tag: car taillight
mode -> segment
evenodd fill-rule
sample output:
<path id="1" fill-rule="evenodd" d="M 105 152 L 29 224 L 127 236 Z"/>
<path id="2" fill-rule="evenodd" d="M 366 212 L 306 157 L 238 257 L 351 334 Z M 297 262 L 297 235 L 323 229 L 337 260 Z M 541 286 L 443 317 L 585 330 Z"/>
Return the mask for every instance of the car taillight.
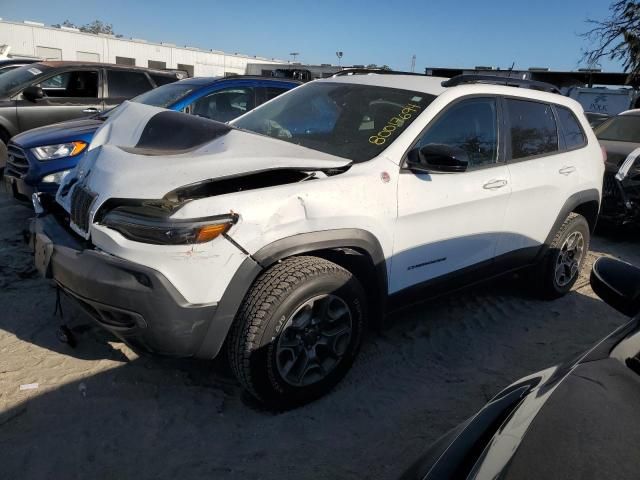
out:
<path id="1" fill-rule="evenodd" d="M 601 149 L 602 153 L 603 161 L 605 164 L 607 161 L 607 152 L 605 148 L 601 145 Z"/>

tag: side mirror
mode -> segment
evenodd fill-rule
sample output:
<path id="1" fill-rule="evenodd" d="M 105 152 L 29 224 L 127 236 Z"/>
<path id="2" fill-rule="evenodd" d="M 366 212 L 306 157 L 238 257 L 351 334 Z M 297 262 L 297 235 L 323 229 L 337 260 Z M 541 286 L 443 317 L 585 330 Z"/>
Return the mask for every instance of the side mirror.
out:
<path id="1" fill-rule="evenodd" d="M 33 85 L 24 89 L 22 93 L 24 97 L 28 100 L 33 102 L 44 97 L 44 92 L 42 88 L 38 86 Z"/>
<path id="2" fill-rule="evenodd" d="M 591 287 L 598 296 L 610 306 L 627 316 L 632 317 L 640 313 L 640 269 L 619 260 L 603 257 L 595 262 L 592 269 L 590 280 Z"/>
<path id="3" fill-rule="evenodd" d="M 429 173 L 433 172 L 452 173 L 464 172 L 468 169 L 469 159 L 467 152 L 459 148 L 440 144 L 428 144 L 420 148 L 417 148 L 409 152 L 407 160 L 407 167 L 412 170 L 416 171 Z"/>

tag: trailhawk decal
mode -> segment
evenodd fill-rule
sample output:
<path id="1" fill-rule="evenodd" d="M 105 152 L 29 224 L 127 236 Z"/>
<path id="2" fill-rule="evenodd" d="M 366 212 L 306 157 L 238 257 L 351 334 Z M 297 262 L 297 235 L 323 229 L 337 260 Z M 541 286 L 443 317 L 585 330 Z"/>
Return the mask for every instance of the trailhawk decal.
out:
<path id="1" fill-rule="evenodd" d="M 391 118 L 383 128 L 377 134 L 370 137 L 369 142 L 376 145 L 384 145 L 389 137 L 398 129 L 403 127 L 406 121 L 411 119 L 415 115 L 420 113 L 421 106 L 409 103 L 404 106 L 399 114 Z"/>

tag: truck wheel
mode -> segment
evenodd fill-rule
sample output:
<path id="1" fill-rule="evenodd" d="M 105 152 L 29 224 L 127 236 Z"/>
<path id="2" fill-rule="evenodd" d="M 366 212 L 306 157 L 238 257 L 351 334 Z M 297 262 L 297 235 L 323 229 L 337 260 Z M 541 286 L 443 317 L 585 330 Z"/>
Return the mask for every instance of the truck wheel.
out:
<path id="1" fill-rule="evenodd" d="M 563 296 L 570 291 L 578 278 L 587 256 L 590 242 L 590 231 L 588 223 L 584 217 L 576 213 L 570 213 L 556 234 L 545 257 L 538 267 L 540 292 L 543 298 L 554 299 Z"/>
<path id="2" fill-rule="evenodd" d="M 365 325 L 365 296 L 361 285 L 351 273 L 338 265 L 321 258 L 309 256 L 287 258 L 261 274 L 249 291 L 236 317 L 227 346 L 229 362 L 237 379 L 248 392 L 271 408 L 286 409 L 309 402 L 325 394 L 342 379 L 355 359 L 361 343 Z"/>

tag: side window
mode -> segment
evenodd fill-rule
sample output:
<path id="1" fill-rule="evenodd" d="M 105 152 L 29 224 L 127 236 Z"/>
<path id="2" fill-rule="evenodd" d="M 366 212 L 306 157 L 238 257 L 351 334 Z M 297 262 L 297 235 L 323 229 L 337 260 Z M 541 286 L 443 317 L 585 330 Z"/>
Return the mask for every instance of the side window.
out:
<path id="1" fill-rule="evenodd" d="M 98 98 L 98 71 L 69 71 L 57 74 L 42 81 L 39 85 L 43 90 L 47 97 L 82 98 Z"/>
<path id="2" fill-rule="evenodd" d="M 422 147 L 429 144 L 447 145 L 461 149 L 467 152 L 472 167 L 477 166 L 489 165 L 497 162 L 498 155 L 498 142 L 497 113 L 496 98 L 473 98 L 456 104 L 445 111 L 427 131 L 421 139 L 418 146 Z"/>
<path id="3" fill-rule="evenodd" d="M 116 98 L 130 99 L 153 88 L 150 82 L 145 74 L 141 72 L 134 72 L 123 70 L 108 70 L 107 75 L 109 90 L 109 98 Z"/>
<path id="4" fill-rule="evenodd" d="M 258 87 L 255 89 L 256 93 L 256 106 L 264 103 L 274 98 L 287 91 L 288 89 L 280 87 L 267 86 L 269 87 Z"/>
<path id="5" fill-rule="evenodd" d="M 228 88 L 211 93 L 198 99 L 190 105 L 190 113 L 195 115 L 222 122 L 227 122 L 232 120 L 254 108 L 254 97 L 253 89 L 249 88 Z"/>
<path id="6" fill-rule="evenodd" d="M 558 135 L 556 123 L 551 106 L 547 104 L 525 100 L 506 99 L 508 117 L 510 122 L 511 144 L 511 159 L 521 159 L 533 156 L 552 153 L 559 151 L 558 140 Z"/>
<path id="7" fill-rule="evenodd" d="M 565 138 L 566 149 L 580 148 L 586 144 L 586 137 L 578 121 L 573 113 L 570 109 L 556 105 L 556 109 L 558 116 L 559 122 L 562 126 Z"/>

